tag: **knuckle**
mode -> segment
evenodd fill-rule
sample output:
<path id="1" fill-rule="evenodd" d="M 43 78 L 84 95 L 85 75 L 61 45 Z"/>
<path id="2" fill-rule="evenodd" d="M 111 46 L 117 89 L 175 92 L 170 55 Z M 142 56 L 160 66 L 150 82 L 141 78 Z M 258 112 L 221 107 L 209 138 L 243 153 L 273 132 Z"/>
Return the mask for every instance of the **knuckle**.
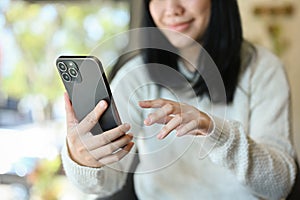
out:
<path id="1" fill-rule="evenodd" d="M 91 112 L 91 113 L 87 115 L 86 121 L 91 124 L 96 124 L 97 122 L 98 121 L 94 112 Z"/>
<path id="2" fill-rule="evenodd" d="M 120 134 L 124 134 L 122 133 L 126 132 L 126 128 L 122 125 L 118 127 L 118 133 Z"/>
<path id="3" fill-rule="evenodd" d="M 180 122 L 184 121 L 183 120 L 183 116 L 178 114 L 174 117 Z"/>
<path id="4" fill-rule="evenodd" d="M 162 132 L 169 132 L 170 130 L 170 128 L 166 126 L 162 128 Z"/>
<path id="5" fill-rule="evenodd" d="M 157 101 L 158 104 L 162 105 L 163 104 L 165 100 L 163 98 L 159 98 Z"/>
<path id="6" fill-rule="evenodd" d="M 114 132 L 113 130 L 108 130 L 110 131 L 103 132 L 103 133 L 96 136 L 97 137 L 99 137 L 99 142 L 101 142 L 101 144 L 105 144 L 109 142 L 111 142 L 111 135 L 115 133 Z"/>
<path id="7" fill-rule="evenodd" d="M 112 144 L 110 145 L 108 145 L 106 150 L 107 154 L 112 154 L 114 152 L 114 148 Z"/>
<path id="8" fill-rule="evenodd" d="M 87 162 L 90 163 L 94 163 L 96 161 L 94 157 L 92 156 L 87 156 L 86 159 Z"/>
<path id="9" fill-rule="evenodd" d="M 83 154 L 88 151 L 86 149 L 83 145 L 78 145 L 80 146 L 76 147 L 76 149 L 78 153 L 79 154 Z"/>
<path id="10" fill-rule="evenodd" d="M 128 125 L 123 124 L 118 127 L 119 131 L 123 133 L 127 131 L 128 127 Z"/>
<path id="11" fill-rule="evenodd" d="M 100 144 L 106 144 L 110 142 L 111 142 L 109 138 L 107 136 L 103 135 L 104 136 L 100 138 L 99 141 Z"/>
<path id="12" fill-rule="evenodd" d="M 78 139 L 76 135 L 77 134 L 69 134 L 67 137 L 68 143 L 73 144 L 73 145 L 77 143 Z"/>
<path id="13" fill-rule="evenodd" d="M 172 104 L 168 103 L 165 105 L 165 107 L 167 112 L 168 112 L 172 113 L 174 110 L 174 106 Z"/>
<path id="14" fill-rule="evenodd" d="M 113 162 L 117 162 L 121 160 L 120 159 L 119 156 L 115 155 L 113 157 L 112 155 L 112 160 Z"/>
<path id="15" fill-rule="evenodd" d="M 122 137 L 125 133 L 126 132 L 120 131 L 119 131 L 117 136 L 118 138 Z"/>
<path id="16" fill-rule="evenodd" d="M 156 119 L 156 113 L 152 113 L 148 114 L 147 118 L 151 119 L 153 119 L 151 120 Z"/>
<path id="17" fill-rule="evenodd" d="M 187 131 L 187 127 L 183 126 L 180 130 L 182 133 L 186 133 Z"/>
<path id="18" fill-rule="evenodd" d="M 125 134 L 125 131 L 121 128 L 119 128 L 117 132 L 117 136 L 118 138 Z"/>

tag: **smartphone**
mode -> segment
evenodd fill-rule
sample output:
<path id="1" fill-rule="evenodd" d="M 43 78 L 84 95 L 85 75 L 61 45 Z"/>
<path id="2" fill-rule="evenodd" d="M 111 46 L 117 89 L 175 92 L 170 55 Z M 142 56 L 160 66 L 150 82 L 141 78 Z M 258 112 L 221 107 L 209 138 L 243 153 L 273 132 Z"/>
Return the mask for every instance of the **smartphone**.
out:
<path id="1" fill-rule="evenodd" d="M 104 100 L 109 104 L 107 109 L 100 118 L 98 122 L 91 131 L 92 135 L 96 135 L 116 127 L 121 124 L 121 122 L 111 91 L 109 84 L 106 77 L 105 72 L 102 65 L 100 61 L 97 57 L 91 56 L 59 56 L 56 61 L 56 67 L 58 71 L 65 88 L 69 96 L 74 110 L 77 118 L 80 121 L 89 113 L 93 110 L 96 105 L 100 100 Z"/>

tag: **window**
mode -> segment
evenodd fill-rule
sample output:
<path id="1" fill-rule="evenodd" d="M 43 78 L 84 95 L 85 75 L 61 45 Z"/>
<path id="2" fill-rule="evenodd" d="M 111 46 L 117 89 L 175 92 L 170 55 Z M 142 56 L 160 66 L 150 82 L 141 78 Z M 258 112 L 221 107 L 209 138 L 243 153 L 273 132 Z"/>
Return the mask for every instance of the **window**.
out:
<path id="1" fill-rule="evenodd" d="M 6 187 L 0 187 L 0 193 L 12 191 L 14 197 L 27 199 L 29 195 L 43 196 L 47 192 L 46 188 L 39 187 L 47 181 L 48 186 L 53 183 L 55 175 L 60 173 L 59 151 L 64 141 L 65 132 L 64 115 L 64 108 L 62 97 L 64 89 L 54 65 L 57 57 L 63 54 L 97 55 L 103 62 L 105 68 L 109 69 L 120 51 L 127 45 L 126 38 L 121 41 L 115 41 L 113 36 L 121 32 L 128 30 L 130 22 L 129 6 L 127 1 L 114 1 L 110 0 L 92 1 L 73 1 L 43 0 L 22 1 L 2 0 L 0 4 L 0 137 L 0 176 L 1 184 L 5 183 Z M 14 189 L 16 184 L 24 183 L 22 181 L 33 183 L 33 194 L 27 194 L 26 190 Z M 42 171 L 46 171 L 50 176 L 37 179 L 32 178 L 36 176 L 45 176 Z M 13 186 L 8 189 L 6 184 L 11 182 Z M 21 191 L 18 196 L 15 191 Z M 73 195 L 79 195 L 74 190 Z M 17 177 L 12 179 L 11 175 Z M 23 188 L 29 186 L 25 184 Z"/>

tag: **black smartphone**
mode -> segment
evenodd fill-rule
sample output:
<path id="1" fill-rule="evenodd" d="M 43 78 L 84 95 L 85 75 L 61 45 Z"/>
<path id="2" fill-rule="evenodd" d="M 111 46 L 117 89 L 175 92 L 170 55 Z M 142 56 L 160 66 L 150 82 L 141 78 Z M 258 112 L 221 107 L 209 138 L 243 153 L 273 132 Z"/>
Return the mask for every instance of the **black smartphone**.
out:
<path id="1" fill-rule="evenodd" d="M 102 65 L 100 61 L 97 57 L 91 56 L 59 56 L 56 61 L 56 66 L 62 81 L 69 96 L 74 110 L 77 118 L 80 121 L 89 113 L 93 110 L 96 105 L 100 100 L 105 100 L 109 104 L 107 109 L 100 118 L 99 121 L 91 131 L 92 135 L 96 135 L 116 127 L 121 124 L 121 122 L 111 91 L 109 84 L 106 77 L 105 72 Z"/>

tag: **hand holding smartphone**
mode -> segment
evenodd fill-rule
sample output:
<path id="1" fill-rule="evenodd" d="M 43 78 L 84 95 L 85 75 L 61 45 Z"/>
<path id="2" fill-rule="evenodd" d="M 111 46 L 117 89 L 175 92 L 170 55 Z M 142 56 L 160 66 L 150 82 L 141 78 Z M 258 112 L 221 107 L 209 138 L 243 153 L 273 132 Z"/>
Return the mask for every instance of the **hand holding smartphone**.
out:
<path id="1" fill-rule="evenodd" d="M 60 56 L 56 61 L 56 66 L 62 81 L 71 101 L 74 110 L 77 118 L 80 121 L 89 113 L 91 112 L 100 100 L 104 100 L 108 103 L 108 107 L 99 120 L 99 121 L 90 132 L 94 135 L 96 135 L 116 127 L 121 124 L 121 121 L 111 92 L 110 87 L 105 74 L 103 67 L 100 61 L 96 57 L 92 56 Z"/>

